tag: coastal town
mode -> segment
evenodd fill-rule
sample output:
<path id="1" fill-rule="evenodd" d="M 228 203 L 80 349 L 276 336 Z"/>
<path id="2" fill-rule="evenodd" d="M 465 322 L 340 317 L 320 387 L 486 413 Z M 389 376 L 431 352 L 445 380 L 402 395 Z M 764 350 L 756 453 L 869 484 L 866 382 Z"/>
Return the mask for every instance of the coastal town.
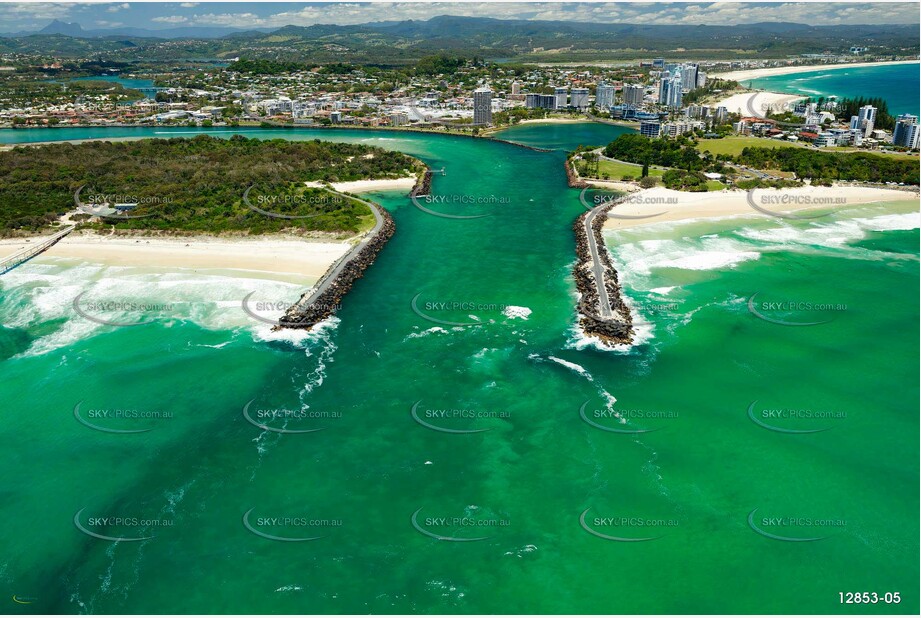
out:
<path id="1" fill-rule="evenodd" d="M 445 57 L 434 58 L 432 71 L 411 77 L 355 66 L 294 70 L 268 62 L 237 60 L 205 70 L 184 68 L 166 72 L 152 68 L 143 74 L 114 69 L 95 75 L 80 75 L 79 62 L 36 65 L 36 58 L 0 55 L 0 127 L 85 126 L 174 126 L 209 127 L 262 125 L 308 127 L 396 128 L 486 135 L 518 123 L 590 120 L 631 126 L 648 138 L 675 137 L 686 134 L 750 136 L 823 148 L 842 147 L 872 151 L 910 152 L 919 150 L 918 115 L 903 113 L 881 126 L 877 106 L 863 104 L 850 116 L 835 96 L 813 101 L 806 97 L 766 91 L 750 84 L 757 77 L 787 71 L 873 66 L 881 60 L 856 47 L 851 55 L 756 61 L 692 61 L 678 63 L 660 58 L 607 66 L 512 66 Z M 886 62 L 913 61 L 889 57 Z"/>

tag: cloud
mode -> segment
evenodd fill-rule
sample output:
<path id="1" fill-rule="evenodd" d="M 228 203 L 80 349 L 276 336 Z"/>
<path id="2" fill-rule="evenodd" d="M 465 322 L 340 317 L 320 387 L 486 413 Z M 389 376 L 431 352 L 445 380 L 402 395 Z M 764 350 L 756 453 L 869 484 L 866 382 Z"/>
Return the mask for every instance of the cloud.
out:
<path id="1" fill-rule="evenodd" d="M 45 20 L 62 19 L 68 17 L 74 5 L 70 4 L 7 3 L 0 2 L 0 23 L 9 21 L 20 21 L 25 19 L 34 20 Z"/>
<path id="2" fill-rule="evenodd" d="M 757 3 L 749 2 L 720 2 L 667 4 L 663 3 L 573 2 L 523 3 L 440 2 L 434 3 L 409 2 L 346 3 L 305 4 L 298 8 L 271 14 L 237 13 L 211 13 L 193 16 L 191 22 L 206 26 L 209 19 L 220 19 L 219 25 L 242 27 L 279 27 L 287 25 L 340 24 L 358 24 L 379 21 L 408 20 L 425 20 L 438 15 L 485 16 L 503 19 L 529 19 L 613 23 L 689 25 L 726 25 L 761 22 L 795 22 L 816 25 L 857 24 L 918 23 L 917 3 L 846 4 L 842 3 L 796 2 Z"/>
<path id="3" fill-rule="evenodd" d="M 174 15 L 175 16 L 165 16 L 155 17 L 151 19 L 151 21 L 159 23 L 176 24 L 181 23 L 185 23 L 189 21 L 187 17 Z"/>
<path id="4" fill-rule="evenodd" d="M 131 26 L 179 24 L 247 28 L 277 28 L 288 25 L 340 24 L 345 25 L 401 20 L 426 20 L 438 15 L 476 16 L 503 19 L 579 21 L 583 22 L 682 25 L 726 25 L 763 22 L 793 22 L 815 25 L 880 24 L 918 24 L 919 15 L 917 2 L 850 3 L 844 2 L 705 2 L 695 1 L 675 3 L 653 2 L 423 2 L 321 2 L 280 4 L 273 3 L 185 2 L 177 3 L 155 2 L 145 3 L 128 12 L 129 3 L 98 4 L 94 3 L 10 3 L 0 0 L 0 31 L 10 31 L 43 26 L 53 19 L 88 21 L 102 18 L 109 13 L 124 11 L 119 16 Z M 186 20 L 172 13 L 178 9 Z"/>
<path id="5" fill-rule="evenodd" d="M 220 14 L 210 13 L 209 14 L 195 15 L 189 22 L 199 25 L 204 25 L 245 28 L 246 27 L 262 27 L 268 24 L 265 20 L 252 13 L 224 13 Z"/>

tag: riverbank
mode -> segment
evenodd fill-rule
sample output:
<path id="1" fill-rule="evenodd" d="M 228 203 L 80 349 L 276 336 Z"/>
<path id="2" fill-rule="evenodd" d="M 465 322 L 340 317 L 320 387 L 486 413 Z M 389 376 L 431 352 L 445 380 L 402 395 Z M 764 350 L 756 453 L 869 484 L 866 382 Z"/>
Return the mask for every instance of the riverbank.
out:
<path id="1" fill-rule="evenodd" d="M 29 141 L 6 143 L 2 140 L 4 132 L 23 131 L 34 132 L 49 131 L 61 131 L 81 129 L 96 129 L 101 128 L 91 125 L 72 125 L 64 127 L 21 127 L 0 129 L 0 151 L 7 150 L 20 146 L 38 146 L 63 143 L 76 144 L 98 141 L 134 141 L 155 138 L 167 139 L 171 137 L 181 137 L 186 134 L 205 134 L 222 133 L 237 134 L 245 136 L 248 132 L 286 130 L 317 131 L 329 132 L 348 131 L 431 135 L 446 136 L 477 140 L 486 140 L 506 143 L 517 147 L 540 152 L 547 152 L 551 150 L 507 140 L 492 136 L 512 127 L 502 126 L 484 128 L 478 136 L 468 132 L 416 127 L 371 127 L 347 125 L 309 125 L 305 126 L 276 124 L 266 127 L 255 125 L 243 125 L 235 127 L 216 127 L 212 129 L 168 126 L 152 124 L 136 124 L 132 125 L 115 125 L 102 128 L 141 129 L 159 129 L 151 136 L 112 136 L 93 138 Z M 587 120 L 579 121 L 573 118 L 573 122 L 590 122 Z"/>
<path id="2" fill-rule="evenodd" d="M 553 117 L 551 118 L 528 119 L 519 121 L 517 124 L 562 124 L 586 122 L 586 117 L 559 118 Z"/>
<path id="3" fill-rule="evenodd" d="M 635 217 L 648 217 L 638 219 L 608 218 L 604 225 L 604 230 L 618 230 L 645 225 L 670 222 L 683 222 L 701 219 L 719 219 L 733 217 L 770 216 L 769 212 L 783 214 L 812 209 L 836 210 L 853 206 L 882 202 L 904 201 L 917 203 L 919 196 L 918 191 L 840 185 L 829 187 L 816 187 L 808 186 L 784 189 L 759 189 L 751 192 L 739 190 L 697 193 L 681 192 L 658 187 L 636 193 L 613 209 L 614 214 Z"/>
<path id="4" fill-rule="evenodd" d="M 907 61 L 865 62 L 834 64 L 802 65 L 741 70 L 710 75 L 711 78 L 727 79 L 739 82 L 756 78 L 827 70 L 861 67 L 886 66 L 905 64 L 918 64 L 919 60 L 911 60 Z"/>

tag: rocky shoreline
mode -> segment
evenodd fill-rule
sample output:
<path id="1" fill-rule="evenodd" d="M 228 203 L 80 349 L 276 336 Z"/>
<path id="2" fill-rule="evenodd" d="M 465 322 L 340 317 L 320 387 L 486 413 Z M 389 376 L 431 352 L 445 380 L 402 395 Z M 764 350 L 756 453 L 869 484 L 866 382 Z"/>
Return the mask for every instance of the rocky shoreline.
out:
<path id="1" fill-rule="evenodd" d="M 308 329 L 331 316 L 341 307 L 341 301 L 355 282 L 362 277 L 365 270 L 373 264 L 378 254 L 393 235 L 396 229 L 393 217 L 384 209 L 376 206 L 384 222 L 377 232 L 357 254 L 349 258 L 345 257 L 348 261 L 335 278 L 324 291 L 313 299 L 311 291 L 303 294 L 299 300 L 287 310 L 272 330 L 279 330 L 283 328 Z M 319 287 L 341 264 L 337 261 L 318 282 Z"/>
<path id="2" fill-rule="evenodd" d="M 579 177 L 574 168 L 574 165 L 571 157 L 564 160 L 564 167 L 566 174 L 569 187 L 574 188 L 583 189 L 589 187 L 590 185 Z"/>
<path id="3" fill-rule="evenodd" d="M 421 178 L 417 179 L 417 182 L 410 192 L 410 197 L 420 197 L 430 195 L 433 172 L 427 166 Z"/>
<path id="4" fill-rule="evenodd" d="M 578 308 L 579 322 L 586 334 L 598 338 L 607 344 L 632 344 L 634 335 L 632 318 L 629 308 L 624 301 L 617 272 L 611 263 L 604 242 L 602 231 L 608 211 L 616 205 L 618 201 L 613 201 L 600 208 L 599 214 L 606 215 L 596 217 L 592 224 L 592 229 L 599 252 L 599 258 L 604 268 L 603 279 L 611 307 L 615 314 L 614 319 L 603 319 L 598 311 L 599 299 L 592 266 L 593 262 L 586 231 L 585 220 L 594 211 L 588 211 L 579 216 L 573 226 L 576 239 L 577 262 L 573 269 L 573 274 L 580 297 Z"/>

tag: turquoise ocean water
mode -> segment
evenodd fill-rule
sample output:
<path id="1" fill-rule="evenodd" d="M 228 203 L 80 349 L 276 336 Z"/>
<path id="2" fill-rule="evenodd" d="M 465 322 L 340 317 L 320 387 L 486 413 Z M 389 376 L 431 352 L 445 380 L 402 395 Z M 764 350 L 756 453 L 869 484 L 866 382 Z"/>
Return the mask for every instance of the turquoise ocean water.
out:
<path id="1" fill-rule="evenodd" d="M 921 80 L 919 63 L 865 67 L 856 66 L 840 69 L 824 70 L 766 77 L 743 81 L 743 85 L 771 91 L 799 94 L 813 98 L 835 96 L 842 98 L 853 98 L 861 96 L 883 96 L 887 101 L 889 113 L 894 116 L 906 113 L 918 115 L 920 110 L 918 94 L 921 89 Z"/>
<path id="2" fill-rule="evenodd" d="M 543 153 L 483 140 L 390 132 L 245 130 L 248 136 L 346 140 L 399 149 L 447 172 L 434 178 L 433 193 L 452 200 L 431 207 L 452 214 L 489 214 L 477 220 L 451 220 L 423 213 L 399 192 L 372 194 L 396 219 L 397 234 L 346 298 L 336 318 L 313 334 L 274 333 L 239 308 L 245 294 L 294 300 L 304 287 L 242 275 L 119 267 L 42 257 L 0 278 L 0 400 L 6 402 L 0 436 L 6 464 L 0 473 L 0 582 L 8 613 L 280 612 L 883 613 L 890 605 L 839 605 L 839 592 L 900 592 L 899 612 L 918 612 L 918 204 L 867 205 L 805 222 L 749 218 L 634 228 L 607 237 L 640 326 L 637 345 L 612 351 L 595 347 L 576 330 L 572 222 L 584 208 L 563 175 L 563 150 Z M 625 129 L 587 125 L 529 125 L 504 132 L 507 139 L 559 149 L 608 141 Z M 89 297 L 165 304 L 146 312 L 149 324 L 104 327 L 74 315 L 73 299 L 84 291 Z M 158 129 L 63 129 L 0 132 L 0 141 L 192 134 Z M 113 418 L 98 411 L 135 410 L 140 418 Z"/>

